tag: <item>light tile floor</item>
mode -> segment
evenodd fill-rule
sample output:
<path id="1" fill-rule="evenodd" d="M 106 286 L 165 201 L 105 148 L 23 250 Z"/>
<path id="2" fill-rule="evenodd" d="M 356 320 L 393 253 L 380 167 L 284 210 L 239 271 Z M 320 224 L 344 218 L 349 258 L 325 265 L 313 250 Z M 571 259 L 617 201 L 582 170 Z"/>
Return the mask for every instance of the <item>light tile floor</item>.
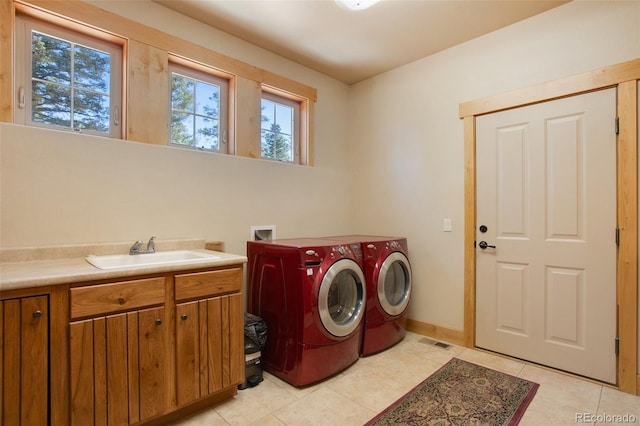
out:
<path id="1" fill-rule="evenodd" d="M 519 425 L 530 426 L 593 424 L 640 424 L 640 397 L 623 393 L 609 387 L 485 352 L 452 345 L 445 349 L 424 342 L 423 336 L 408 332 L 403 342 L 381 353 L 360 359 L 345 371 L 314 386 L 298 389 L 268 373 L 264 373 L 264 381 L 256 387 L 241 391 L 232 399 L 177 423 L 173 426 L 210 426 L 243 425 L 278 426 L 333 426 L 362 425 L 417 385 L 452 358 L 456 357 L 538 383 L 540 387 Z"/>

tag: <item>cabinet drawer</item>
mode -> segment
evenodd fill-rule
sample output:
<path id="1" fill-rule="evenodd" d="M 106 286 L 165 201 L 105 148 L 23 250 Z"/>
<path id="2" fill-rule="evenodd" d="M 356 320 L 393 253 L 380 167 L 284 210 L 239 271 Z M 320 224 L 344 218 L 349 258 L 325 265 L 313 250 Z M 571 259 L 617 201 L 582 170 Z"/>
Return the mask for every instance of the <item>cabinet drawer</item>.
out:
<path id="1" fill-rule="evenodd" d="M 242 281 L 242 268 L 231 268 L 199 273 L 185 274 L 175 276 L 175 283 L 176 301 L 189 299 L 206 297 L 221 294 L 241 291 Z"/>
<path id="2" fill-rule="evenodd" d="M 71 318 L 101 315 L 114 312 L 141 308 L 143 307 L 163 304 L 165 295 L 165 277 L 153 278 L 75 288 L 70 290 Z"/>

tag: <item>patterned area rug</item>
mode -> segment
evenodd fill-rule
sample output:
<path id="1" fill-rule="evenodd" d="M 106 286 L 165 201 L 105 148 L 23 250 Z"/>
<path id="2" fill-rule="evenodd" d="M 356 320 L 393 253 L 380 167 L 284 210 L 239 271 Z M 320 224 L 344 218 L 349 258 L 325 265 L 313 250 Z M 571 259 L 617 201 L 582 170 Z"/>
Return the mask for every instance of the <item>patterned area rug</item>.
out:
<path id="1" fill-rule="evenodd" d="M 453 358 L 431 376 L 366 424 L 366 426 L 375 425 L 417 425 L 517 425 L 538 389 L 538 384 L 458 359 Z"/>

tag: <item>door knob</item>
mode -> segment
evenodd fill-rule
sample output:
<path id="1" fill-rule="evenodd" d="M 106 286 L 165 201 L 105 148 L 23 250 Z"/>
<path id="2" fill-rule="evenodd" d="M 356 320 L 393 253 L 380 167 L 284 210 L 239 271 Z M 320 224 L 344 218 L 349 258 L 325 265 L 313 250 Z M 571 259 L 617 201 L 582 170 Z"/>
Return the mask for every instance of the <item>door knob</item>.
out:
<path id="1" fill-rule="evenodd" d="M 494 248 L 495 250 L 496 246 L 494 245 L 489 245 L 486 241 L 482 241 L 479 243 L 479 247 L 483 250 L 485 250 L 487 248 Z"/>

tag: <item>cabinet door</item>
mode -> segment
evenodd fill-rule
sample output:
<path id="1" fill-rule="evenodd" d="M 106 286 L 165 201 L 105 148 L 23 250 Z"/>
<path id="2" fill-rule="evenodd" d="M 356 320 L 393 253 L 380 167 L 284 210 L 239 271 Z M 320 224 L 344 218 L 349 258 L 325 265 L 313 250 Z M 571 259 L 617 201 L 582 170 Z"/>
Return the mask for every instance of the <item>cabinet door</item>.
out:
<path id="1" fill-rule="evenodd" d="M 137 333 L 130 333 L 130 347 L 135 346 L 133 339 L 137 338 L 138 355 L 137 359 L 138 369 L 130 369 L 130 377 L 139 376 L 138 386 L 140 421 L 164 413 L 169 409 L 168 393 L 169 367 L 166 355 L 166 348 L 169 342 L 163 308 L 143 310 L 137 312 Z M 130 323 L 132 323 L 133 313 L 128 313 Z M 130 353 L 130 359 L 134 355 Z"/>
<path id="2" fill-rule="evenodd" d="M 177 305 L 176 315 L 177 369 L 178 404 L 182 405 L 243 382 L 244 378 L 244 325 L 242 294 L 231 294 Z"/>
<path id="3" fill-rule="evenodd" d="M 48 328 L 48 296 L 37 296 L 0 302 L 0 372 L 0 408 L 0 423 L 8 425 L 46 425 L 48 421 L 48 408 L 49 390 L 48 379 L 49 337 Z"/>
<path id="4" fill-rule="evenodd" d="M 201 396 L 200 376 L 201 374 L 200 359 L 206 359 L 206 352 L 201 355 L 200 348 L 200 329 L 198 301 L 180 304 L 176 306 L 176 359 L 177 369 L 176 373 L 177 381 L 177 399 L 178 407 L 199 399 Z M 203 397 L 208 392 L 205 391 Z M 206 346 L 202 349 L 206 350 Z"/>
<path id="5" fill-rule="evenodd" d="M 155 308 L 75 322 L 71 324 L 71 417 L 73 425 L 118 425 L 134 423 L 167 411 L 168 407 L 164 382 L 168 365 L 165 355 L 165 349 L 167 341 L 166 326 L 164 322 L 164 308 Z"/>

